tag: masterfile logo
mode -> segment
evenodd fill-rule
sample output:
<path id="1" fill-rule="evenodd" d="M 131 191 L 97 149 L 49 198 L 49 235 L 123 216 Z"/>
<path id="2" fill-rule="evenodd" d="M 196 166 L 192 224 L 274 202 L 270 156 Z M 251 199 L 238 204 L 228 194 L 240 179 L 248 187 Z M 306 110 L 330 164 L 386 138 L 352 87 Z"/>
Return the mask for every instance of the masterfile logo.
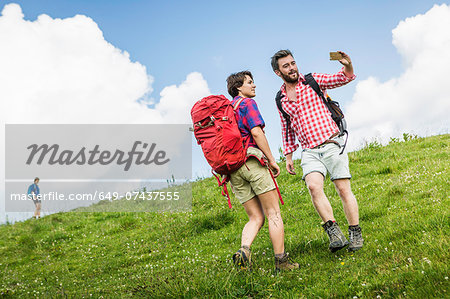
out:
<path id="1" fill-rule="evenodd" d="M 100 151 L 100 145 L 96 144 L 92 150 L 89 150 L 83 147 L 78 151 L 66 150 L 61 150 L 59 145 L 55 144 L 51 146 L 44 144 L 41 145 L 33 144 L 26 148 L 30 150 L 30 154 L 26 162 L 27 166 L 33 163 L 35 156 L 36 158 L 35 163 L 39 165 L 46 162 L 50 165 L 69 165 L 73 164 L 82 165 L 93 165 L 98 163 L 102 165 L 107 165 L 115 162 L 119 165 L 124 165 L 124 170 L 128 171 L 133 163 L 133 162 L 137 165 L 149 165 L 153 163 L 156 165 L 163 165 L 169 162 L 171 159 L 165 159 L 166 155 L 166 151 L 159 150 L 154 154 L 156 143 L 149 144 L 141 141 L 135 141 L 130 151 L 116 150 L 112 152 L 107 150 Z M 141 146 L 143 150 L 137 150 Z"/>
<path id="2" fill-rule="evenodd" d="M 8 124 L 5 131 L 6 177 L 6 211 L 11 212 L 22 212 L 34 208 L 29 202 L 30 197 L 26 192 L 35 177 L 40 177 L 39 187 L 42 199 L 42 209 L 54 212 L 71 210 L 81 207 L 85 207 L 104 200 L 118 202 L 113 205 L 119 211 L 148 211 L 149 204 L 158 203 L 158 209 L 166 210 L 165 202 L 171 201 L 171 205 L 181 206 L 190 208 L 191 196 L 190 184 L 192 169 L 192 136 L 188 125 L 74 125 L 54 124 L 36 125 Z M 136 202 L 133 204 L 122 203 L 122 199 Z"/>
<path id="3" fill-rule="evenodd" d="M 191 156 L 192 138 L 188 125 L 41 125 L 16 125 L 8 124 L 6 128 L 5 136 L 6 156 L 6 180 L 26 179 L 33 175 L 48 179 L 104 180 L 153 179 L 165 180 L 170 178 L 181 179 L 191 178 L 192 168 Z"/>

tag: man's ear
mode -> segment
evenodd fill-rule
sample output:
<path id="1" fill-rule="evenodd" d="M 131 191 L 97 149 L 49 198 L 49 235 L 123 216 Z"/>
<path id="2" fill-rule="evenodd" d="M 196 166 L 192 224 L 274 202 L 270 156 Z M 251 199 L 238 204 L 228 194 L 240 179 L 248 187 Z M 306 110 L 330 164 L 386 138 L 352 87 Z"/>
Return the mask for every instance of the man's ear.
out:
<path id="1" fill-rule="evenodd" d="M 281 77 L 281 73 L 280 70 L 276 70 L 274 71 L 277 76 Z"/>

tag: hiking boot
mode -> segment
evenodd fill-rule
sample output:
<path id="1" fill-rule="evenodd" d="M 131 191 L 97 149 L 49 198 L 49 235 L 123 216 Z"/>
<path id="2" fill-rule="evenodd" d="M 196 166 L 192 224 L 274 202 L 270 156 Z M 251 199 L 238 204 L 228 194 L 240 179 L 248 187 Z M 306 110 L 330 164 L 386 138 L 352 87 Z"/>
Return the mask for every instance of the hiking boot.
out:
<path id="1" fill-rule="evenodd" d="M 251 252 L 249 248 L 242 247 L 232 256 L 233 262 L 238 269 L 243 270 L 250 269 L 251 267 Z"/>
<path id="2" fill-rule="evenodd" d="M 290 270 L 297 269 L 299 268 L 299 264 L 292 261 L 288 254 L 286 253 L 284 253 L 284 254 L 281 258 L 275 257 L 275 269 L 276 273 L 277 273 L 283 270 Z"/>
<path id="3" fill-rule="evenodd" d="M 356 251 L 362 248 L 363 247 L 363 243 L 364 241 L 362 237 L 361 226 L 360 228 L 358 224 L 357 226 L 349 227 L 348 231 L 349 233 L 349 238 L 350 244 L 348 248 L 348 251 Z"/>
<path id="4" fill-rule="evenodd" d="M 329 248 L 331 252 L 334 252 L 341 249 L 349 244 L 348 240 L 346 238 L 340 229 L 337 223 L 332 221 L 331 219 L 324 224 L 323 225 L 324 230 L 325 230 L 329 237 L 330 241 Z"/>

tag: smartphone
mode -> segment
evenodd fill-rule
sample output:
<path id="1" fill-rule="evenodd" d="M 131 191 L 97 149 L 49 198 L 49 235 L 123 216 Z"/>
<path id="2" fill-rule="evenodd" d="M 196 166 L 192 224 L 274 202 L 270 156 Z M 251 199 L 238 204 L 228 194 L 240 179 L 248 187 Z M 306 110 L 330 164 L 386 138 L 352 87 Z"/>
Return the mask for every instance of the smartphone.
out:
<path id="1" fill-rule="evenodd" d="M 341 53 L 337 52 L 331 52 L 329 53 L 330 55 L 330 60 L 341 60 L 343 57 Z"/>

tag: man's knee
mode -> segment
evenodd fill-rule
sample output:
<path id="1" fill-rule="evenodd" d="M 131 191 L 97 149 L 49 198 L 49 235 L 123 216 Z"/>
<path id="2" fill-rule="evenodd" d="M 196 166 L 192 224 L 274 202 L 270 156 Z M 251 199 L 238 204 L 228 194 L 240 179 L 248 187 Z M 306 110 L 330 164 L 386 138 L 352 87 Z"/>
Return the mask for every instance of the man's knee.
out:
<path id="1" fill-rule="evenodd" d="M 354 196 L 351 190 L 345 190 L 341 191 L 338 191 L 339 193 L 340 198 L 344 201 L 353 200 Z"/>
<path id="2" fill-rule="evenodd" d="M 344 180 L 340 181 L 335 181 L 335 186 L 338 193 L 341 199 L 345 201 L 353 198 L 354 197 L 352 192 L 351 190 L 350 183 L 348 179 L 345 179 L 345 182 Z"/>
<path id="3" fill-rule="evenodd" d="M 307 187 L 311 195 L 315 196 L 313 195 L 319 194 L 323 192 L 323 178 L 318 176 L 316 176 L 308 178 L 307 183 Z"/>

